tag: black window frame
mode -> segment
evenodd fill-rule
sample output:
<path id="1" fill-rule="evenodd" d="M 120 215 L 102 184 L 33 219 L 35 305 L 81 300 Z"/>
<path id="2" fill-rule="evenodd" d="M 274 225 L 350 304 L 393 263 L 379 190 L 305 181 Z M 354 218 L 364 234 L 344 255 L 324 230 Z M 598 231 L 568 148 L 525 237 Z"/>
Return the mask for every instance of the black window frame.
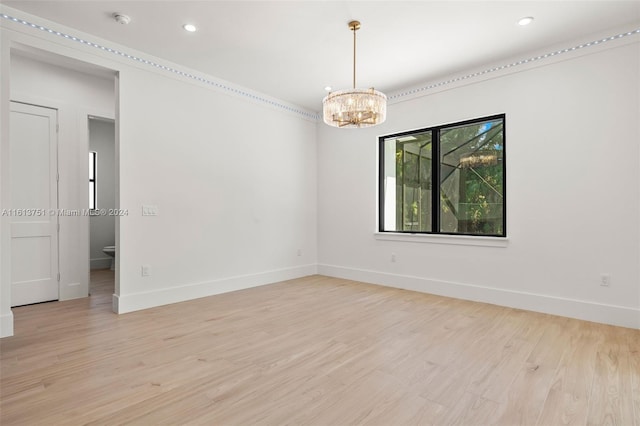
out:
<path id="1" fill-rule="evenodd" d="M 93 187 L 93 199 L 89 198 L 89 210 L 97 210 L 97 151 L 89 151 L 90 158 L 91 164 L 90 162 L 89 179 L 89 185 Z M 93 171 L 93 178 L 91 178 L 91 167 Z"/>
<path id="2" fill-rule="evenodd" d="M 493 115 L 419 129 L 379 136 L 378 151 L 378 232 L 385 233 L 417 234 L 463 236 L 507 238 L 507 207 L 506 140 L 506 113 Z M 502 148 L 503 199 L 502 210 L 502 234 L 485 234 L 454 232 L 444 232 L 440 230 L 441 197 L 440 166 L 440 134 L 443 130 L 495 120 L 502 120 L 503 131 Z M 432 153 L 431 174 L 431 182 L 437 182 L 437 190 L 435 190 L 436 184 L 432 185 L 431 231 L 384 230 L 385 182 L 385 140 L 392 138 L 398 138 L 431 132 Z"/>

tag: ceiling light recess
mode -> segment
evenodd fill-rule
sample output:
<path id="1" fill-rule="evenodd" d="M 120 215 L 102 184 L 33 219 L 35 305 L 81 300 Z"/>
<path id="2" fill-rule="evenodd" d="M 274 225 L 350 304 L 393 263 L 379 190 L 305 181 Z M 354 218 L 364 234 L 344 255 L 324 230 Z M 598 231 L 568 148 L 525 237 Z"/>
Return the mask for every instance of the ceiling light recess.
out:
<path id="1" fill-rule="evenodd" d="M 357 128 L 374 126 L 385 121 L 386 115 L 387 98 L 384 93 L 377 91 L 373 88 L 367 89 L 360 89 L 356 88 L 356 31 L 359 30 L 361 25 L 359 21 L 351 21 L 348 25 L 353 34 L 353 88 L 329 93 L 323 100 L 323 119 L 326 124 L 336 127 Z"/>

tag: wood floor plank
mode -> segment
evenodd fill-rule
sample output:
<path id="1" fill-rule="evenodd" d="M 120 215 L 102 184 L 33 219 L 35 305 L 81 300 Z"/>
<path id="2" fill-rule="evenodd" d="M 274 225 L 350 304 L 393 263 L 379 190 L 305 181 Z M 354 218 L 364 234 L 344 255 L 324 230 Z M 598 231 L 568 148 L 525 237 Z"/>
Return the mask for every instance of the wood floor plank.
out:
<path id="1" fill-rule="evenodd" d="M 496 415 L 500 408 L 498 403 L 484 398 L 469 392 L 465 392 L 453 407 L 445 412 L 437 419 L 436 424 L 441 425 L 454 425 L 458 426 L 479 425 L 487 425 L 494 424 Z"/>
<path id="2" fill-rule="evenodd" d="M 538 423 L 544 425 L 583 425 L 587 423 L 588 406 L 591 389 L 595 374 L 596 352 L 604 337 L 603 333 L 593 330 L 601 328 L 594 324 L 572 321 L 573 325 L 577 327 L 570 335 L 565 352 L 556 372 Z"/>
<path id="3" fill-rule="evenodd" d="M 635 422 L 635 426 L 640 426 L 640 337 L 632 330 L 628 330 L 628 335 L 627 337 L 629 350 L 630 364 L 630 372 L 629 370 L 631 385 L 631 395 L 633 410 L 633 417 Z"/>
<path id="4" fill-rule="evenodd" d="M 629 342 L 625 333 L 607 333 L 603 342 L 598 347 L 596 353 L 595 374 L 592 387 L 591 400 L 600 402 L 596 404 L 589 404 L 589 410 L 587 420 L 588 425 L 630 425 L 638 422 L 634 417 L 632 386 L 632 364 L 630 360 Z"/>
<path id="5" fill-rule="evenodd" d="M 0 424 L 4 425 L 177 425 L 219 424 L 224 425 L 486 425 L 640 424 L 640 330 L 633 330 L 327 277 L 313 276 L 121 315 L 112 314 L 113 271 L 92 271 L 91 298 L 14 308 L 15 336 L 0 340 Z"/>
<path id="6" fill-rule="evenodd" d="M 522 364 L 520 370 L 512 383 L 497 400 L 504 405 L 504 410 L 498 419 L 498 423 L 507 424 L 536 424 L 541 412 L 551 385 L 566 347 L 565 345 L 570 335 L 567 325 L 570 320 L 566 318 L 552 318 L 546 317 L 541 321 L 544 321 L 544 330 L 542 335 L 535 345 L 527 358 Z"/>

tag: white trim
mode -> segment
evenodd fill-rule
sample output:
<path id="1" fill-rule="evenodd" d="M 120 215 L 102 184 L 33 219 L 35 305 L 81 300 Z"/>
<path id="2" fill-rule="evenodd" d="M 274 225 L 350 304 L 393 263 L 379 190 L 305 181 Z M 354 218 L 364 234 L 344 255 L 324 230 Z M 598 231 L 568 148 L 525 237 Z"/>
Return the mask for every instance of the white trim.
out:
<path id="1" fill-rule="evenodd" d="M 590 41 L 574 41 L 573 43 L 546 47 L 545 49 L 553 49 L 536 52 L 525 57 L 519 56 L 515 58 L 500 61 L 493 66 L 487 65 L 473 72 L 464 70 L 458 73 L 453 73 L 448 80 L 433 81 L 417 87 L 407 88 L 387 94 L 389 105 L 405 101 L 419 97 L 473 82 L 478 82 L 487 79 L 505 75 L 533 67 L 538 66 L 573 57 L 591 52 L 595 49 L 608 48 L 612 48 L 626 42 L 639 42 L 633 36 L 640 36 L 640 28 L 635 27 L 624 29 L 612 36 L 610 32 L 593 35 Z"/>
<path id="2" fill-rule="evenodd" d="M 317 273 L 317 264 L 299 266 L 275 270 L 254 274 L 244 275 L 204 282 L 182 285 L 145 292 L 129 294 L 113 295 L 113 306 L 114 312 L 121 314 L 164 305 L 186 301 L 228 292 L 240 290 L 313 275 Z"/>
<path id="3" fill-rule="evenodd" d="M 0 26 L 18 26 L 24 34 L 36 32 L 53 39 L 76 44 L 107 57 L 115 58 L 158 71 L 162 71 L 180 77 L 220 90 L 226 93 L 244 98 L 289 112 L 312 121 L 320 121 L 321 114 L 304 108 L 207 75 L 197 71 L 193 71 L 181 65 L 171 63 L 142 52 L 138 53 L 133 49 L 100 39 L 94 35 L 83 33 L 76 29 L 66 27 L 34 15 L 30 15 L 9 7 L 2 7 L 0 11 Z M 640 28 L 635 28 L 614 34 L 600 35 L 595 39 L 585 42 L 579 42 L 569 46 L 514 60 L 476 71 L 423 85 L 418 87 L 408 88 L 388 94 L 389 105 L 400 102 L 453 85 L 485 78 L 493 74 L 500 75 L 507 72 L 514 72 L 515 69 L 555 59 L 560 56 L 586 50 L 640 34 Z M 5 22 L 9 25 L 1 25 Z"/>
<path id="4" fill-rule="evenodd" d="M 640 309 L 636 308 L 603 304 L 588 301 L 572 299 L 468 284 L 443 281 L 413 276 L 400 275 L 368 270 L 331 265 L 318 264 L 318 274 L 374 284 L 455 298 L 550 314 L 566 317 L 618 326 L 640 329 Z"/>
<path id="5" fill-rule="evenodd" d="M 103 258 L 94 258 L 90 259 L 90 268 L 91 270 L 95 269 L 99 269 L 110 268 L 112 263 L 113 259 L 112 257 L 105 257 Z"/>
<path id="6" fill-rule="evenodd" d="M 491 247 L 507 247 L 509 243 L 508 238 L 498 237 L 473 236 L 463 235 L 433 234 L 417 234 L 405 233 L 383 232 L 375 232 L 373 237 L 377 240 L 388 241 L 396 241 L 416 243 L 446 244 Z"/>
<path id="7" fill-rule="evenodd" d="M 14 327 L 13 314 L 10 310 L 10 313 L 0 316 L 0 338 L 6 337 L 13 336 L 14 332 Z"/>
<path id="8" fill-rule="evenodd" d="M 320 118 L 320 114 L 299 106 L 212 76 L 190 69 L 182 65 L 156 58 L 149 54 L 142 52 L 101 39 L 92 34 L 83 33 L 76 29 L 66 27 L 34 15 L 30 15 L 18 10 L 3 6 L 0 10 L 0 27 L 13 28 L 22 33 L 31 35 L 36 34 L 44 38 L 85 47 L 91 53 L 97 53 L 104 58 L 116 59 L 144 67 L 147 71 L 152 69 L 161 73 L 171 75 L 201 84 L 228 94 L 246 99 L 285 111 L 311 121 L 317 122 Z"/>

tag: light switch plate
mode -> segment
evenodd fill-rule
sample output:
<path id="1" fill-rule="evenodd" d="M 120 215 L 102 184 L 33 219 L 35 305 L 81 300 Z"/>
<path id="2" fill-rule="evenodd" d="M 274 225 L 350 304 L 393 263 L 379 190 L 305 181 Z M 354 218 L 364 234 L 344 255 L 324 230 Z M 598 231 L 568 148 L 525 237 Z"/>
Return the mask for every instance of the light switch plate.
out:
<path id="1" fill-rule="evenodd" d="M 142 215 L 145 216 L 157 216 L 158 214 L 158 207 L 154 205 L 143 205 L 142 208 Z"/>

